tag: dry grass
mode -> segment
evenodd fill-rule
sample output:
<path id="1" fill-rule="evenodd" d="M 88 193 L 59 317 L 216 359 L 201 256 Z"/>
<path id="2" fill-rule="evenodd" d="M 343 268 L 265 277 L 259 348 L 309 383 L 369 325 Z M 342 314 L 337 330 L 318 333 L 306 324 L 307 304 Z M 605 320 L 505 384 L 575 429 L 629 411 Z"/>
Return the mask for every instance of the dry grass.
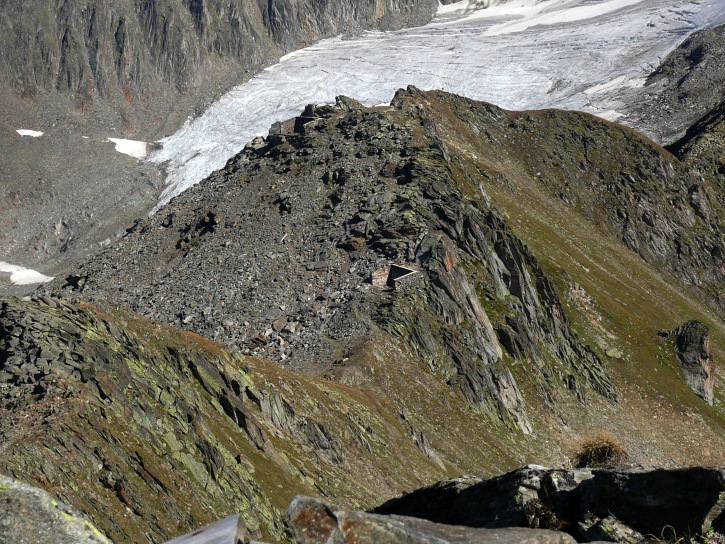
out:
<path id="1" fill-rule="evenodd" d="M 701 534 L 678 536 L 675 533 L 674 529 L 670 526 L 666 526 L 663 531 L 663 533 L 670 532 L 670 535 L 664 535 L 660 538 L 652 537 L 654 542 L 660 542 L 666 544 L 725 544 L 725 535 L 715 531 L 711 528 Z"/>
<path id="2" fill-rule="evenodd" d="M 586 439 L 585 439 L 577 449 L 573 458 L 574 465 L 578 468 L 616 468 L 622 466 L 627 460 L 627 453 L 620 441 L 613 434 L 606 432 L 600 432 Z"/>

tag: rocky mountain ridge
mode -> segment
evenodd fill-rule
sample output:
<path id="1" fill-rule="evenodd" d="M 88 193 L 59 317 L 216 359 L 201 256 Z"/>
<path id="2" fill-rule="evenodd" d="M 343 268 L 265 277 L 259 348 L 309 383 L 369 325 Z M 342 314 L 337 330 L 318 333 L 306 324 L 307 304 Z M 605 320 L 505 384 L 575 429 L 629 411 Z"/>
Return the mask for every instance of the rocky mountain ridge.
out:
<path id="1" fill-rule="evenodd" d="M 450 381 L 459 383 L 469 401 L 495 418 L 509 419 L 526 433 L 531 430 L 515 380 L 501 361 L 504 347 L 511 358 L 535 361 L 537 381 L 548 399 L 563 385 L 585 403 L 592 388 L 614 402 L 618 396 L 597 355 L 572 332 L 555 290 L 534 259 L 510 231 L 504 219 L 486 203 L 481 170 L 469 170 L 461 159 L 449 153 L 420 101 L 425 95 L 414 89 L 398 93 L 391 109 L 369 109 L 342 97 L 336 107 L 309 108 L 304 134 L 278 134 L 253 145 L 197 189 L 193 188 L 157 214 L 139 223 L 115 248 L 81 266 L 75 274 L 51 286 L 49 292 L 92 300 L 120 301 L 150 318 L 188 328 L 231 344 L 246 353 L 262 355 L 294 368 L 321 372 L 345 358 L 348 347 L 380 327 L 406 339 L 412 349 Z M 371 276 L 392 263 L 411 265 L 422 281 L 390 299 L 370 284 Z M 482 296 L 496 304 L 496 329 L 481 302 Z"/>
<path id="2" fill-rule="evenodd" d="M 174 200 L 157 215 L 139 221 L 119 243 L 48 287 L 46 293 L 70 299 L 91 299 L 115 315 L 117 304 L 190 330 L 184 333 L 165 331 L 153 338 L 125 339 L 128 325 L 107 327 L 106 349 L 157 353 L 149 367 L 184 369 L 176 361 L 176 337 L 202 332 L 245 354 L 224 358 L 189 355 L 197 367 L 224 374 L 261 356 L 296 372 L 291 375 L 264 362 L 259 376 L 281 375 L 279 383 L 299 383 L 280 397 L 250 389 L 253 398 L 274 397 L 266 416 L 266 400 L 252 410 L 258 428 L 283 440 L 276 443 L 303 478 L 291 488 L 304 492 L 309 484 L 322 495 L 372 507 L 384 480 L 389 495 L 418 482 L 467 467 L 482 470 L 469 456 L 483 446 L 465 443 L 471 432 L 486 442 L 484 463 L 512 469 L 511 461 L 555 457 L 561 462 L 572 434 L 599 426 L 618 429 L 637 462 L 649 466 L 695 462 L 722 463 L 722 387 L 714 381 L 711 407 L 690 390 L 674 345 L 657 334 L 695 317 L 708 324 L 715 356 L 723 346 L 723 326 L 716 314 L 685 294 L 674 274 L 668 280 L 608 232 L 605 223 L 590 220 L 540 178 L 557 174 L 546 167 L 546 144 L 531 145 L 522 166 L 521 142 L 557 140 L 548 134 L 605 134 L 608 152 L 642 162 L 632 192 L 656 189 L 668 167 L 672 191 L 682 191 L 677 175 L 690 175 L 677 160 L 635 133 L 589 116 L 560 112 L 512 112 L 438 92 L 411 89 L 400 91 L 390 107 L 368 108 L 341 96 L 335 106 L 309 106 L 297 119 L 274 126 L 270 137 L 255 140 L 222 170 Z M 313 411 L 298 404 L 300 384 L 315 384 L 325 377 L 343 406 L 364 395 L 358 418 L 364 440 L 315 395 Z M 193 489 L 218 471 L 220 441 L 202 429 L 203 440 L 190 448 Z M 16 355 L 5 363 L 33 376 L 42 367 L 46 342 L 35 333 L 25 342 L 8 341 L 5 351 Z M 263 485 L 259 492 L 275 507 L 247 514 L 255 531 L 281 538 L 282 525 L 258 520 L 280 520 L 290 498 Z M 615 183 L 632 167 L 627 160 L 609 167 L 604 154 L 590 151 L 584 156 Z M 29 328 L 17 322 L 25 311 L 7 304 L 7 339 Z M 242 437 L 264 453 L 263 467 L 280 463 L 254 430 Z M 409 467 L 390 475 L 378 445 Z M 83 380 L 85 366 L 110 359 L 89 346 L 78 376 Z M 43 316 L 56 304 L 75 314 L 74 305 L 48 300 L 30 303 Z M 315 470 L 305 463 L 298 450 L 318 452 Z M 371 476 L 378 486 L 369 493 L 355 481 Z M 574 151 L 590 140 L 569 135 L 566 140 Z M 232 387 L 225 386 L 221 397 L 247 398 Z M 223 408 L 237 404 L 217 398 L 219 414 L 237 414 Z M 167 380 L 155 374 L 131 379 L 148 383 Z M 561 223 L 563 216 L 585 240 L 584 244 Z M 148 484 L 140 479 L 130 489 L 142 495 Z M 365 462 L 365 467 L 349 463 L 350 455 Z M 13 464 L 0 470 L 22 475 Z M 693 354 L 702 356 L 701 344 L 694 343 Z M 135 453 L 122 453 L 132 466 Z M 663 419 L 653 425 L 652 410 Z M 312 417 L 321 433 L 308 427 Z M 644 167 L 652 160 L 654 176 Z"/>
<path id="3" fill-rule="evenodd" d="M 175 131 L 187 120 L 207 108 L 220 95 L 278 61 L 281 56 L 325 37 L 371 29 L 392 29 L 428 23 L 439 5 L 437 0 L 382 0 L 329 2 L 276 0 L 271 2 L 249 0 L 217 1 L 176 0 L 150 1 L 71 0 L 62 2 L 7 2 L 0 14 L 0 89 L 4 95 L 0 103 L 1 189 L 0 243 L 3 247 L 3 261 L 45 271 L 50 276 L 71 267 L 73 259 L 94 253 L 117 237 L 133 220 L 147 213 L 154 206 L 163 187 L 163 173 L 157 168 L 116 152 L 108 137 L 151 143 Z M 17 129 L 31 129 L 44 133 L 41 138 L 21 137 Z M 16 294 L 29 291 L 21 287 L 8 290 Z"/>

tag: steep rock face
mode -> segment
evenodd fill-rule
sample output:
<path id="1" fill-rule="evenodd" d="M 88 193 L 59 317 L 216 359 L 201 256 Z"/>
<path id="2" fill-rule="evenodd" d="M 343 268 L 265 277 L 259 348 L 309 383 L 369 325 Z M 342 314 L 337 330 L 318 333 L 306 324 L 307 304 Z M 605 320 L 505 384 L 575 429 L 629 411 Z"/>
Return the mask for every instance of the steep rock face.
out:
<path id="1" fill-rule="evenodd" d="M 216 70 L 233 68 L 256 69 L 283 53 L 305 46 L 323 37 L 335 35 L 349 26 L 394 28 L 428 22 L 438 4 L 432 0 L 372 0 L 365 2 L 311 2 L 232 0 L 165 0 L 158 2 L 106 2 L 102 0 L 84 0 L 55 3 L 11 3 L 4 7 L 0 25 L 1 45 L 4 51 L 0 72 L 5 83 L 24 96 L 32 96 L 40 91 L 55 90 L 75 96 L 81 103 L 97 97 L 108 98 L 121 92 L 127 101 L 142 99 L 145 94 L 160 92 L 162 86 L 168 86 L 172 91 L 185 92 L 204 81 Z"/>
<path id="2" fill-rule="evenodd" d="M 698 321 L 690 321 L 677 328 L 674 332 L 678 359 L 682 367 L 688 385 L 704 400 L 709 404 L 713 406 L 714 400 L 715 363 L 713 355 L 710 351 L 709 329 L 705 324 Z"/>
<path id="3" fill-rule="evenodd" d="M 582 113 L 545 110 L 534 112 L 510 112 L 445 93 L 435 93 L 430 95 L 421 94 L 420 103 L 430 107 L 430 114 L 444 140 L 474 161 L 482 163 L 505 184 L 507 178 L 528 178 L 619 239 L 649 263 L 665 270 L 686 283 L 700 288 L 707 301 L 723 307 L 721 287 L 725 282 L 725 243 L 722 220 L 717 214 L 703 214 L 702 210 L 712 209 L 712 200 L 720 199 L 716 186 L 710 194 L 707 184 L 699 183 L 699 176 L 666 151 L 627 128 L 594 118 Z"/>
<path id="4" fill-rule="evenodd" d="M 276 0 L 269 2 L 265 0 L 257 0 L 266 27 L 276 43 L 287 51 L 299 48 L 301 44 L 309 44 L 324 36 L 330 36 L 345 31 L 352 32 L 365 28 L 380 28 L 384 30 L 390 30 L 407 26 L 418 26 L 429 22 L 439 3 L 434 0 L 365 0 L 361 2 L 343 2 L 328 0 L 315 2 L 307 0 L 302 2 L 287 0 Z"/>
<path id="5" fill-rule="evenodd" d="M 277 134 L 254 143 L 208 180 L 180 196 L 154 216 L 139 222 L 117 247 L 84 264 L 76 273 L 51 287 L 59 295 L 118 301 L 148 316 L 193 329 L 251 353 L 263 355 L 297 368 L 322 372 L 347 358 L 351 345 L 381 328 L 399 336 L 433 369 L 458 386 L 476 409 L 526 432 L 532 431 L 522 395 L 508 363 L 522 362 L 550 407 L 571 394 L 584 404 L 591 389 L 616 402 L 617 393 L 598 356 L 574 335 L 553 287 L 525 246 L 512 234 L 504 219 L 488 205 L 479 185 L 484 179 L 482 172 L 449 153 L 425 111 L 417 109 L 419 91 L 400 92 L 391 108 L 370 109 L 343 97 L 336 107 L 308 107 L 299 121 L 301 133 Z M 370 287 L 370 276 L 393 262 L 406 263 L 419 271 L 420 282 L 389 294 Z"/>

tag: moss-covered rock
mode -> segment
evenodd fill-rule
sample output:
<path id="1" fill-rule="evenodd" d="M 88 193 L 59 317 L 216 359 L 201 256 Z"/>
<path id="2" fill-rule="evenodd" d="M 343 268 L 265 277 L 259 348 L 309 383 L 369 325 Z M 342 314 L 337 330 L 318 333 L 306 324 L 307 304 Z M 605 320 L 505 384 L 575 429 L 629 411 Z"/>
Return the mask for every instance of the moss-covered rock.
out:
<path id="1" fill-rule="evenodd" d="M 0 541 L 10 543 L 33 542 L 51 542 L 59 544 L 112 544 L 82 514 L 69 506 L 59 502 L 46 492 L 40 489 L 0 475 L 0 502 L 2 506 L 2 521 L 0 521 Z"/>

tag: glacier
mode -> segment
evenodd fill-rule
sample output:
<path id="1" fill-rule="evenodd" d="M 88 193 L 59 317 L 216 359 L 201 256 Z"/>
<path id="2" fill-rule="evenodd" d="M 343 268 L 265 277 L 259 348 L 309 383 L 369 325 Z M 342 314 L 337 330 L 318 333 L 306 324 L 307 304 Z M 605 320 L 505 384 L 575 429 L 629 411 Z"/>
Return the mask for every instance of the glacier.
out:
<path id="1" fill-rule="evenodd" d="M 197 118 L 189 119 L 177 132 L 159 141 L 158 149 L 145 159 L 166 168 L 166 186 L 154 211 L 222 166 L 256 136 L 265 135 L 273 122 L 293 118 L 309 103 L 332 103 L 337 95 L 348 95 L 370 106 L 389 102 L 396 90 L 411 85 L 424 89 L 440 89 L 512 109 L 560 108 L 582 110 L 611 120 L 626 119 L 628 104 L 638 96 L 627 91 L 642 86 L 646 77 L 672 49 L 694 31 L 725 22 L 725 0 L 514 0 L 506 2 L 462 2 L 441 7 L 435 19 L 426 26 L 394 32 L 368 32 L 354 39 L 332 38 L 283 57 L 280 62 L 224 95 Z"/>

